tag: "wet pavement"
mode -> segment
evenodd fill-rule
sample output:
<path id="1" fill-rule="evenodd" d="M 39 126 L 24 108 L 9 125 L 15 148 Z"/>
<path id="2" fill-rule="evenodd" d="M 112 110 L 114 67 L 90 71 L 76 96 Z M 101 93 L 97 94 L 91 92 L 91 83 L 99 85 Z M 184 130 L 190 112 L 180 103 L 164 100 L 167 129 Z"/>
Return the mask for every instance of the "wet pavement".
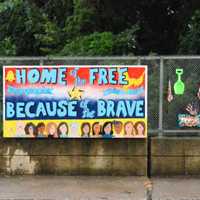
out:
<path id="1" fill-rule="evenodd" d="M 77 176 L 16 176 L 14 177 L 0 177 L 0 200 L 32 200 L 36 199 L 41 200 L 107 200 L 145 200 L 145 192 L 144 183 L 147 179 L 144 177 L 111 177 Z M 154 185 L 153 194 L 153 200 L 200 200 L 200 178 L 191 178 L 177 177 L 175 178 L 153 178 L 152 180 Z"/>

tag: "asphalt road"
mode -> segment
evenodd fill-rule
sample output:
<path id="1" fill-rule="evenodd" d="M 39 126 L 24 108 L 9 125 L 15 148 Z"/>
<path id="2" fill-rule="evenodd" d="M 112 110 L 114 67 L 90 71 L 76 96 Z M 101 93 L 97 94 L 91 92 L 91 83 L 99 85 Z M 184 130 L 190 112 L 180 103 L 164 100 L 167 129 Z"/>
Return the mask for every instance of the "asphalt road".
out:
<path id="1" fill-rule="evenodd" d="M 147 179 L 144 177 L 114 177 L 74 176 L 16 176 L 14 177 L 0 177 L 0 200 L 36 200 L 34 199 L 43 200 L 112 200 L 145 200 L 145 194 L 144 183 Z M 178 177 L 174 178 L 153 178 L 153 200 L 200 200 L 200 178 L 191 178 Z"/>

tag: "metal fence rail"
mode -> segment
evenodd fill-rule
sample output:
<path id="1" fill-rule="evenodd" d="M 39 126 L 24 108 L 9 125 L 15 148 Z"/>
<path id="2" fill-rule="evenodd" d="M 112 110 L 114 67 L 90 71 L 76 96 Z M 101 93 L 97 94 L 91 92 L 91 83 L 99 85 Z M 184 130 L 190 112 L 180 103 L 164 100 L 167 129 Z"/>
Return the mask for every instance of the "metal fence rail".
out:
<path id="1" fill-rule="evenodd" d="M 200 136 L 200 129 L 196 128 L 186 128 L 182 129 L 177 126 L 177 115 L 179 110 L 183 109 L 185 105 L 194 99 L 198 90 L 198 86 L 200 82 L 200 56 L 186 56 L 151 56 L 115 57 L 0 57 L 0 65 L 58 65 L 102 65 L 100 64 L 109 65 L 113 64 L 120 65 L 118 64 L 125 65 L 127 64 L 132 65 L 148 65 L 148 130 L 150 136 Z M 171 103 L 167 102 L 166 98 L 168 86 L 168 81 L 170 80 L 174 83 L 177 79 L 175 72 L 175 68 L 182 68 L 184 71 L 183 77 L 185 81 L 186 91 L 183 96 L 174 96 L 174 100 Z M 1 86 L 0 99 L 0 112 L 1 130 L 2 128 L 2 100 L 3 82 L 2 67 L 0 73 L 0 82 Z"/>

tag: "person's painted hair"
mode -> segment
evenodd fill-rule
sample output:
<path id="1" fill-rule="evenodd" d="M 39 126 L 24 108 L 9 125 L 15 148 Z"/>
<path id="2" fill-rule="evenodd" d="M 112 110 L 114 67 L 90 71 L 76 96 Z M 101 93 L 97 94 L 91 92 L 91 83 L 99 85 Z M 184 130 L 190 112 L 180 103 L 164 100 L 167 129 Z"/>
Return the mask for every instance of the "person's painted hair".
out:
<path id="1" fill-rule="evenodd" d="M 87 136 L 90 136 L 90 132 L 91 128 L 90 123 L 86 122 L 84 123 L 82 123 L 81 128 L 81 136 L 84 136 L 85 132 L 84 134 L 84 127 L 87 126 L 88 126 L 89 130 L 87 134 L 89 135 Z"/>
<path id="2" fill-rule="evenodd" d="M 103 125 L 102 132 L 103 135 L 108 134 L 108 133 L 105 132 L 105 129 L 110 123 L 111 129 L 109 134 L 111 135 L 113 134 L 113 129 L 112 122 L 111 121 L 107 121 L 109 122 L 105 122 Z"/>
<path id="3" fill-rule="evenodd" d="M 61 122 L 58 126 L 57 130 L 58 134 L 59 137 L 61 134 L 62 134 L 60 128 L 61 126 L 65 125 L 67 130 L 65 134 L 68 135 L 69 128 L 67 123 L 65 122 Z"/>
<path id="4" fill-rule="evenodd" d="M 101 132 L 101 126 L 99 122 L 94 122 L 92 126 L 92 134 L 95 135 L 95 130 L 94 129 L 96 125 L 99 125 L 100 128 L 99 133 L 100 136 Z"/>
<path id="5" fill-rule="evenodd" d="M 33 129 L 33 134 L 36 138 L 37 134 L 37 131 L 35 125 L 31 122 L 29 123 L 27 123 L 24 129 L 26 135 L 30 135 L 29 128 L 32 127 Z"/>

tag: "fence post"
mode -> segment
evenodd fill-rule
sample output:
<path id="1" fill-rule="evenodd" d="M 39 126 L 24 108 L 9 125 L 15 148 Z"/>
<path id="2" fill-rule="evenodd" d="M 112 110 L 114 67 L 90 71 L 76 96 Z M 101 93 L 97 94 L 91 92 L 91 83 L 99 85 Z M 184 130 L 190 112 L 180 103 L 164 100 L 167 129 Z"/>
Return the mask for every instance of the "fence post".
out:
<path id="1" fill-rule="evenodd" d="M 163 57 L 160 57 L 160 75 L 159 90 L 159 124 L 158 128 L 159 126 L 159 131 L 158 136 L 161 137 L 163 136 L 163 93 L 164 85 L 163 87 L 164 80 L 163 82 L 164 76 L 164 68 Z"/>
<path id="2" fill-rule="evenodd" d="M 44 61 L 41 57 L 40 62 L 40 66 L 44 64 Z"/>
<path id="3" fill-rule="evenodd" d="M 139 55 L 137 59 L 137 64 L 140 65 L 141 65 L 141 59 Z"/>

